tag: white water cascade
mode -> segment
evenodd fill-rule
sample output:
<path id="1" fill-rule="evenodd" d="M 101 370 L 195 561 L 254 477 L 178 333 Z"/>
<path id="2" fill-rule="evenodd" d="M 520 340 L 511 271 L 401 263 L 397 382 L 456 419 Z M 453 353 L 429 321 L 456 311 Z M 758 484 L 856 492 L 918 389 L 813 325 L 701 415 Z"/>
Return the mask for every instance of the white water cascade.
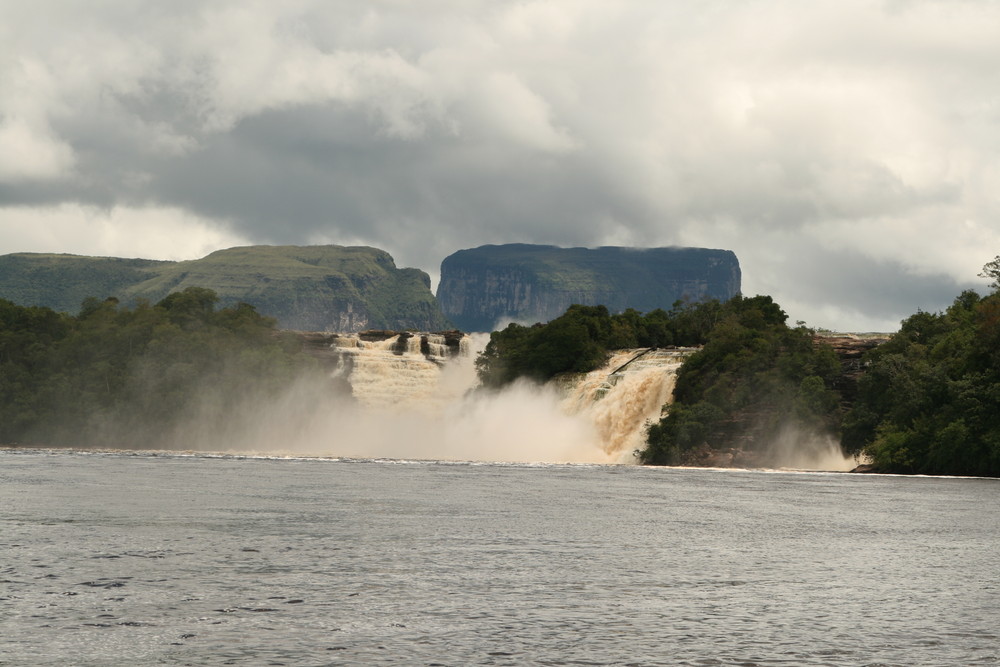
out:
<path id="1" fill-rule="evenodd" d="M 664 349 L 648 348 L 617 351 L 603 367 L 577 378 L 563 378 L 560 384 L 566 397 L 562 404 L 565 412 L 583 417 L 595 428 L 603 450 L 612 462 L 634 462 L 633 452 L 645 447 L 645 432 L 648 424 L 659 420 L 665 405 L 671 400 L 677 371 L 694 348 L 678 348 Z"/>
<path id="2" fill-rule="evenodd" d="M 350 420 L 362 419 L 370 430 L 365 438 L 369 448 L 354 454 L 401 457 L 566 462 L 632 463 L 634 451 L 643 447 L 646 424 L 659 419 L 663 407 L 670 399 L 677 370 L 691 349 L 639 349 L 616 351 L 602 368 L 586 374 L 565 375 L 542 387 L 519 381 L 497 393 L 470 391 L 478 384 L 473 361 L 489 339 L 484 335 L 466 336 L 449 346 L 443 336 L 426 333 L 371 341 L 353 334 L 336 336 L 332 349 L 339 356 L 333 375 L 349 384 L 359 413 Z"/>
<path id="3" fill-rule="evenodd" d="M 394 335 L 383 340 L 367 341 L 357 334 L 339 334 L 331 346 L 340 355 L 333 375 L 345 379 L 351 386 L 353 395 L 364 408 L 382 409 L 395 408 L 406 410 L 413 409 L 438 412 L 449 404 L 459 400 L 470 387 L 475 378 L 471 362 L 475 355 L 470 349 L 472 339 L 466 335 L 460 339 L 457 349 L 449 346 L 443 334 Z"/>

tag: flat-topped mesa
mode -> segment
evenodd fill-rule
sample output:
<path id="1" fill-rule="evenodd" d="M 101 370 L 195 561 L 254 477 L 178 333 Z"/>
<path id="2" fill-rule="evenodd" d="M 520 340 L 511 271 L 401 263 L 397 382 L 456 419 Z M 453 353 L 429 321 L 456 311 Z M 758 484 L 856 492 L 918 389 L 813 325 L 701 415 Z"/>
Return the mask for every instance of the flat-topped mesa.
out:
<path id="1" fill-rule="evenodd" d="M 612 313 L 631 308 L 644 312 L 661 308 L 668 311 L 677 300 L 697 301 L 707 299 L 727 300 L 741 291 L 741 273 L 737 257 L 732 251 L 700 248 L 627 248 L 623 247 L 575 248 L 521 244 L 483 246 L 456 252 L 442 262 L 437 298 L 444 314 L 459 328 L 466 331 L 490 331 L 507 321 L 526 323 L 545 322 L 559 316 L 571 305 L 605 305 Z"/>
<path id="2" fill-rule="evenodd" d="M 430 277 L 416 268 L 397 268 L 390 254 L 374 247 L 316 246 L 246 246 L 217 251 L 197 260 L 174 262 L 24 253 L 0 256 L 0 296 L 23 305 L 40 305 L 75 314 L 86 296 L 101 299 L 114 296 L 128 306 L 141 299 L 155 303 L 172 293 L 191 287 L 207 288 L 217 293 L 220 308 L 243 301 L 253 306 L 262 314 L 275 318 L 282 328 L 315 331 L 320 330 L 354 332 L 371 328 L 438 330 L 449 326 L 430 289 Z"/>

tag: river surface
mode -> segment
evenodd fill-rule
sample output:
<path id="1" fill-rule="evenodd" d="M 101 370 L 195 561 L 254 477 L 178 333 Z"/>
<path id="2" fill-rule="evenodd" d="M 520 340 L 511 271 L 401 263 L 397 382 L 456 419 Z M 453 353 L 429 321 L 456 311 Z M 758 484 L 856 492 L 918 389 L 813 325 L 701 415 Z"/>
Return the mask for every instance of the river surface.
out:
<path id="1" fill-rule="evenodd" d="M 1000 481 L 779 472 L 639 468 L 634 466 L 461 464 L 457 463 L 257 458 L 0 450 L 0 663 L 14 665 L 378 665 L 975 665 L 1000 663 Z"/>

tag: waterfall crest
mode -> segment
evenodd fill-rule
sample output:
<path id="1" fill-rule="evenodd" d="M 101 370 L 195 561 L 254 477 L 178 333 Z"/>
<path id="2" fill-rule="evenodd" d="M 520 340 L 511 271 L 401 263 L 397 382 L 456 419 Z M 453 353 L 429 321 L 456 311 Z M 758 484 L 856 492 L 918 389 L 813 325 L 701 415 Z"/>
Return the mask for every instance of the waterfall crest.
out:
<path id="1" fill-rule="evenodd" d="M 470 337 L 466 335 L 424 333 L 420 334 L 402 333 L 374 338 L 363 334 L 340 334 L 333 338 L 331 348 L 337 355 L 337 364 L 333 372 L 333 376 L 347 381 L 356 400 L 362 407 L 379 409 L 396 408 L 438 411 L 448 404 L 460 399 L 474 375 L 466 381 L 463 364 L 471 370 L 470 351 Z M 456 376 L 463 376 L 458 382 Z"/>

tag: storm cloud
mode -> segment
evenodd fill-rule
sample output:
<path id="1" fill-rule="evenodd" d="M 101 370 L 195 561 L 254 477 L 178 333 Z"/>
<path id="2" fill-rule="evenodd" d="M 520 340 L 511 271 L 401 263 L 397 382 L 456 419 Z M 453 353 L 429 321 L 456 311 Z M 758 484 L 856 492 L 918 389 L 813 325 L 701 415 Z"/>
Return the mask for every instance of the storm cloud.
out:
<path id="1" fill-rule="evenodd" d="M 33 250 L 185 259 L 244 242 L 370 244 L 434 275 L 444 255 L 483 243 L 530 242 L 564 245 L 691 245 L 735 250 L 742 263 L 745 294 L 770 293 L 793 317 L 814 326 L 844 329 L 890 329 L 915 309 L 940 310 L 963 288 L 985 284 L 975 276 L 1000 246 L 1000 4 L 971 1 L 788 0 L 673 2 L 558 0 L 499 3 L 471 1 L 121 2 L 0 2 L 0 253 Z"/>

